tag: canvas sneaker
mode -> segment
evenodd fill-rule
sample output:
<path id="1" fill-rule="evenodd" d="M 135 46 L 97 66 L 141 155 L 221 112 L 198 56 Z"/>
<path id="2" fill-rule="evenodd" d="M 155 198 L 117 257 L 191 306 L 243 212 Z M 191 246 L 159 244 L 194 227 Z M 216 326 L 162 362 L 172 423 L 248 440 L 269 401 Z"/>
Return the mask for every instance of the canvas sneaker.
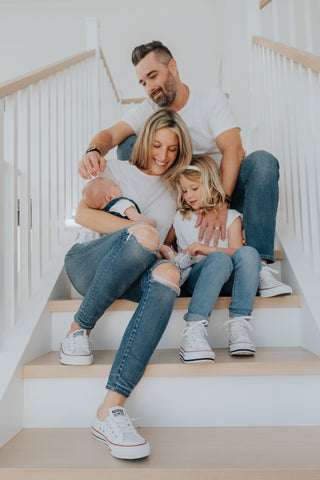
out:
<path id="1" fill-rule="evenodd" d="M 179 270 L 180 274 L 180 278 L 179 285 L 180 287 L 185 283 L 189 276 L 191 271 L 191 267 L 181 270 Z"/>
<path id="2" fill-rule="evenodd" d="M 150 454 L 150 445 L 136 430 L 123 407 L 117 406 L 109 409 L 109 416 L 103 421 L 96 419 L 96 422 L 91 427 L 91 431 L 94 438 L 106 444 L 109 449 L 111 454 L 115 457 L 123 459 L 136 459 L 145 457 Z"/>
<path id="3" fill-rule="evenodd" d="M 176 257 L 176 263 L 181 270 L 182 270 L 186 269 L 190 267 L 195 263 L 196 263 L 196 257 L 191 255 L 187 253 L 179 253 Z"/>
<path id="4" fill-rule="evenodd" d="M 255 354 L 255 347 L 250 336 L 250 331 L 253 331 L 249 321 L 252 317 L 247 317 L 243 316 L 241 317 L 235 317 L 227 321 L 225 325 L 229 327 L 229 334 L 228 349 L 231 355 L 238 355 L 249 356 Z"/>
<path id="5" fill-rule="evenodd" d="M 60 352 L 60 363 L 68 365 L 90 365 L 93 361 L 93 357 L 90 350 L 89 341 L 89 337 L 85 329 L 80 329 L 73 332 L 61 343 Z"/>
<path id="6" fill-rule="evenodd" d="M 292 288 L 288 285 L 287 285 L 276 279 L 273 275 L 273 273 L 279 273 L 262 262 L 262 268 L 261 266 L 260 274 L 258 290 L 258 294 L 262 297 L 271 297 L 283 295 L 292 295 Z"/>
<path id="7" fill-rule="evenodd" d="M 209 323 L 205 320 L 200 320 L 202 321 L 187 322 L 187 326 L 183 332 L 183 338 L 182 343 L 180 347 L 180 356 L 181 360 L 185 363 L 204 362 L 214 362 L 215 358 L 215 354 L 209 345 L 207 339 L 206 341 L 207 332 L 206 328 Z"/>

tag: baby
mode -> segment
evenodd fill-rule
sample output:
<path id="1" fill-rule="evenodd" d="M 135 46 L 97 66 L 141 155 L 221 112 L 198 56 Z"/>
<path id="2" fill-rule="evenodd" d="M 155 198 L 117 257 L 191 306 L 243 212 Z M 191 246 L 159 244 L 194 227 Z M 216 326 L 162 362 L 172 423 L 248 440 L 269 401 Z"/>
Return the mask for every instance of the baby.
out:
<path id="1" fill-rule="evenodd" d="M 99 209 L 117 216 L 131 220 L 135 222 L 144 222 L 156 227 L 156 221 L 142 214 L 138 206 L 134 201 L 123 196 L 121 188 L 110 179 L 105 177 L 99 177 L 92 180 L 85 185 L 82 192 L 82 198 L 89 207 L 95 209 Z"/>

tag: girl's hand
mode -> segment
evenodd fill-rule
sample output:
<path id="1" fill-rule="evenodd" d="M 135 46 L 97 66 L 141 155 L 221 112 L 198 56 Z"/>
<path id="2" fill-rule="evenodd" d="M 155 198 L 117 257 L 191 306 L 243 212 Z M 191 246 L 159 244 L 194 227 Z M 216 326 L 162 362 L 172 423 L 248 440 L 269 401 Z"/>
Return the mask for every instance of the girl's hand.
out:
<path id="1" fill-rule="evenodd" d="M 197 242 L 191 243 L 188 247 L 183 250 L 183 253 L 188 253 L 192 256 L 199 255 L 208 255 L 216 250 L 215 247 L 210 246 Z"/>

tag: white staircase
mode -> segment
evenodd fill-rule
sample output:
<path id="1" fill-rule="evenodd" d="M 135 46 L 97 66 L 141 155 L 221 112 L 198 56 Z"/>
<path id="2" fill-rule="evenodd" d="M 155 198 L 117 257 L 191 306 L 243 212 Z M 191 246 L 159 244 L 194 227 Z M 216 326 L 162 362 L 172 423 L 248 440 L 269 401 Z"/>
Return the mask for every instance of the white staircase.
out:
<path id="1" fill-rule="evenodd" d="M 132 302 L 118 300 L 101 318 L 92 334 L 94 354 L 94 364 L 90 366 L 68 366 L 60 364 L 58 358 L 59 343 L 66 333 L 81 300 L 76 298 L 50 302 L 51 320 L 51 351 L 24 365 L 22 372 L 24 383 L 24 429 L 0 450 L 0 479 L 98 479 L 103 478 L 122 479 L 153 478 L 191 479 L 196 476 L 200 479 L 320 479 L 320 466 L 317 451 L 320 439 L 320 358 L 301 347 L 301 323 L 300 296 L 292 296 L 264 299 L 256 297 L 254 315 L 254 334 L 257 350 L 256 357 L 231 358 L 226 349 L 227 335 L 223 325 L 228 316 L 227 307 L 230 299 L 221 297 L 217 302 L 208 328 L 209 340 L 216 353 L 216 362 L 212 364 L 184 365 L 179 359 L 178 349 L 184 324 L 183 317 L 190 299 L 178 298 L 167 329 L 141 381 L 127 402 L 127 410 L 151 444 L 152 453 L 148 459 L 130 462 L 113 459 L 103 445 L 91 438 L 89 429 L 97 408 L 104 396 L 106 379 L 123 332 L 135 306 Z"/>

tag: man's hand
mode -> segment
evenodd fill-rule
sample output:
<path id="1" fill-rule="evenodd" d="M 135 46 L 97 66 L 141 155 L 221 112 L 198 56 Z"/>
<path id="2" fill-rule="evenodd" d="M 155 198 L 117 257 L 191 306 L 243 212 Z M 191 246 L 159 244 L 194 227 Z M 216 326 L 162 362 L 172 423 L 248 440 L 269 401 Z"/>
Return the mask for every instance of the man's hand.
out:
<path id="1" fill-rule="evenodd" d="M 93 151 L 86 154 L 84 154 L 81 160 L 78 165 L 78 172 L 83 179 L 87 180 L 97 176 L 101 174 L 105 170 L 106 164 L 106 159 L 97 152 Z"/>
<path id="2" fill-rule="evenodd" d="M 198 238 L 199 242 L 202 242 L 205 233 L 205 239 L 204 241 L 205 245 L 208 245 L 213 235 L 214 239 L 213 246 L 216 247 L 218 243 L 220 235 L 221 233 L 221 240 L 224 241 L 226 237 L 227 206 L 226 205 L 214 211 L 210 211 L 203 215 L 199 215 L 195 226 L 196 228 L 200 226 Z"/>

